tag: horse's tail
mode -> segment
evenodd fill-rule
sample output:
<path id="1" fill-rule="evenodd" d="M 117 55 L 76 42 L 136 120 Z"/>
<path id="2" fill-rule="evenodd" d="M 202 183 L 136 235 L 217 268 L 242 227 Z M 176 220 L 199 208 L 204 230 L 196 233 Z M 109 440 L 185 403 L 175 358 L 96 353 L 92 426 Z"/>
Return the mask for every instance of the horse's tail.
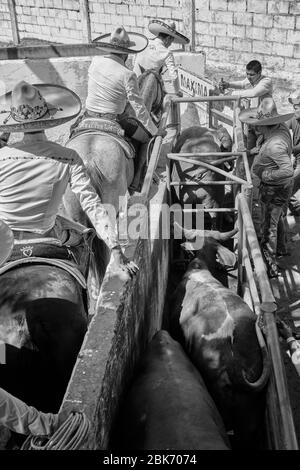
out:
<path id="1" fill-rule="evenodd" d="M 146 106 L 149 111 L 156 113 L 160 110 L 163 104 L 165 93 L 163 81 L 160 75 L 157 71 L 153 69 L 149 69 L 144 71 L 138 78 L 138 83 L 141 94 L 144 100 Z M 156 90 L 156 96 L 153 96 L 154 93 L 153 90 Z"/>

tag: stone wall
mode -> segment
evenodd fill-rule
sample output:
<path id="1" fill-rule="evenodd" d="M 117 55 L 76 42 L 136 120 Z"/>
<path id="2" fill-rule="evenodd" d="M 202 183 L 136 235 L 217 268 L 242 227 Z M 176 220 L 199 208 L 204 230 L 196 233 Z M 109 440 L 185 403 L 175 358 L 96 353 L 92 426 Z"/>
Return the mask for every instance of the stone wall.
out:
<path id="1" fill-rule="evenodd" d="M 195 36 L 196 50 L 206 51 L 208 63 L 228 67 L 230 63 L 234 70 L 244 70 L 245 63 L 254 58 L 260 59 L 267 70 L 277 76 L 300 84 L 300 0 L 195 0 L 196 15 Z M 110 32 L 113 26 L 122 24 L 130 30 L 148 34 L 147 26 L 150 19 L 159 18 L 174 20 L 179 30 L 190 37 L 190 31 L 185 31 L 187 22 L 183 21 L 188 15 L 191 2 L 184 0 L 89 0 L 89 4 L 92 38 L 102 33 Z M 29 37 L 68 43 L 84 42 L 86 38 L 80 7 L 82 0 L 15 0 L 18 23 L 21 38 Z M 12 35 L 7 0 L 1 0 L 0 9 L 0 41 L 12 40 Z"/>

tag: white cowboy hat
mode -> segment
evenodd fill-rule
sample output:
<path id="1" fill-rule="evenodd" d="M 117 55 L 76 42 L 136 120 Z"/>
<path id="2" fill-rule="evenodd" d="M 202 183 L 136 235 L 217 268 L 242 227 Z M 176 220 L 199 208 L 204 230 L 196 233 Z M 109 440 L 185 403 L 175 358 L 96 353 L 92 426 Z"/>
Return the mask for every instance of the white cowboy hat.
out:
<path id="1" fill-rule="evenodd" d="M 15 86 L 13 90 L 0 97 L 0 131 L 19 132 L 31 132 L 53 127 L 60 125 L 70 120 L 78 115 L 81 110 L 81 102 L 79 97 L 72 91 L 65 87 L 60 85 L 40 84 L 32 85 L 22 80 Z"/>
<path id="2" fill-rule="evenodd" d="M 176 43 L 183 44 L 188 44 L 190 41 L 187 37 L 176 31 L 176 26 L 174 22 L 169 22 L 167 23 L 160 20 L 151 20 L 148 26 L 149 31 L 156 36 L 157 36 L 161 33 L 166 34 L 174 38 L 174 42 Z"/>
<path id="3" fill-rule="evenodd" d="M 102 35 L 94 39 L 93 42 L 97 44 L 97 48 L 109 52 L 117 54 L 129 54 L 138 53 L 142 51 L 147 47 L 148 43 L 148 39 L 144 35 L 137 33 L 128 33 L 123 26 L 119 26 L 111 33 Z"/>
<path id="4" fill-rule="evenodd" d="M 14 238 L 13 233 L 9 226 L 1 220 L 0 221 L 0 266 L 2 266 L 7 260 L 10 256 L 12 252 L 14 245 Z"/>
<path id="5" fill-rule="evenodd" d="M 239 118 L 241 122 L 255 126 L 259 126 L 274 125 L 288 120 L 294 116 L 294 113 L 290 113 L 282 115 L 278 114 L 275 102 L 271 97 L 265 97 L 261 102 L 259 106 L 255 108 L 250 108 L 241 112 L 239 115 Z"/>

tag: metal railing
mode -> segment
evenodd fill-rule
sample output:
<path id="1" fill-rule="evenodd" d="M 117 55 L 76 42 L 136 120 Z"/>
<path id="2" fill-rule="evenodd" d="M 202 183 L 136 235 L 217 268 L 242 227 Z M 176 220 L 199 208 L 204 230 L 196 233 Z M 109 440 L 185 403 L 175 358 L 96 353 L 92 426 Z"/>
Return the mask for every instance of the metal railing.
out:
<path id="1" fill-rule="evenodd" d="M 179 154 L 171 153 L 167 155 L 167 185 L 169 192 L 169 201 L 172 205 L 172 187 L 177 186 L 201 186 L 221 184 L 230 185 L 234 188 L 235 208 L 201 209 L 188 209 L 188 211 L 219 212 L 230 212 L 234 211 L 237 215 L 236 225 L 239 229 L 238 238 L 238 293 L 244 297 L 247 285 L 249 292 L 253 310 L 263 322 L 263 330 L 266 340 L 271 360 L 272 368 L 267 394 L 266 429 L 269 448 L 279 450 L 298 450 L 298 445 L 284 367 L 281 354 L 275 318 L 277 308 L 255 231 L 251 216 L 252 196 L 252 181 L 244 142 L 242 125 L 238 118 L 240 109 L 238 99 L 234 99 L 234 104 L 232 124 L 233 128 L 233 152 L 224 152 L 196 154 L 186 153 Z M 211 170 L 227 178 L 223 181 L 208 181 L 200 183 L 196 181 L 172 181 L 173 166 L 181 162 L 189 163 L 204 168 L 198 172 Z M 233 97 L 221 97 L 194 98 L 175 98 L 172 103 L 174 126 L 177 125 L 177 133 L 179 133 L 178 104 L 186 102 L 223 101 L 232 101 Z M 235 174 L 228 174 L 216 166 L 222 162 L 236 160 Z M 194 160 L 200 156 L 204 159 L 216 155 L 216 160 L 210 163 Z M 222 112 L 217 114 L 222 121 Z"/>
<path id="2" fill-rule="evenodd" d="M 272 449 L 279 450 L 297 450 L 298 446 L 295 428 L 284 368 L 280 348 L 275 318 L 275 314 L 277 308 L 256 235 L 250 211 L 244 194 L 239 194 L 237 198 L 238 200 L 239 218 L 239 250 L 240 256 L 239 265 L 241 278 L 240 282 L 243 287 L 248 282 L 250 295 L 252 303 L 253 311 L 260 315 L 264 325 L 264 330 L 272 365 L 272 370 L 270 382 L 267 395 L 267 426 L 269 444 Z"/>

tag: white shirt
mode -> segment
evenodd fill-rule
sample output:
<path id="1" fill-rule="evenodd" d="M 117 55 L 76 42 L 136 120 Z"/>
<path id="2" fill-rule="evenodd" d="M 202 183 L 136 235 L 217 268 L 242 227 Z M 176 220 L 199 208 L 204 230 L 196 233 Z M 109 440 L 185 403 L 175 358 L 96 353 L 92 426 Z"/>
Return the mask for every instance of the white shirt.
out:
<path id="1" fill-rule="evenodd" d="M 89 179 L 80 156 L 73 150 L 47 140 L 45 134 L 38 134 L 24 135 L 23 141 L 7 146 L 0 149 L 0 218 L 9 225 L 12 230 L 28 231 L 40 234 L 44 234 L 53 228 L 62 198 L 69 182 L 72 190 L 78 198 L 83 209 L 90 219 L 99 237 L 111 248 L 118 244 L 115 230 L 112 226 L 108 215 Z"/>
<path id="2" fill-rule="evenodd" d="M 97 56 L 93 58 L 88 73 L 89 78 L 88 83 L 88 95 L 86 101 L 86 108 L 94 112 L 101 113 L 110 113 L 119 115 L 124 112 L 127 102 L 129 102 L 135 112 L 137 118 L 152 135 L 156 134 L 157 128 L 153 122 L 141 96 L 139 90 L 136 74 L 130 70 L 125 66 L 122 58 L 117 56 L 108 55 L 106 56 Z"/>
<path id="3" fill-rule="evenodd" d="M 22 401 L 8 393 L 4 389 L 0 388 L 0 424 L 17 433 L 21 434 L 30 435 L 28 434 L 46 436 L 52 434 L 58 424 L 58 414 L 45 413 L 37 411 L 34 407 L 28 405 Z"/>
<path id="4" fill-rule="evenodd" d="M 150 39 L 147 48 L 136 56 L 133 70 L 138 77 L 144 70 L 155 69 L 158 73 L 164 64 L 167 68 L 174 87 L 174 92 L 177 93 L 180 89 L 178 75 L 173 53 L 164 45 L 162 40 L 158 37 L 154 39 Z"/>
<path id="5" fill-rule="evenodd" d="M 256 107 L 259 105 L 263 98 L 268 97 L 272 97 L 273 90 L 273 86 L 272 79 L 268 77 L 261 75 L 259 79 L 256 83 L 252 85 L 247 78 L 243 80 L 234 82 L 229 82 L 230 88 L 234 88 L 240 91 L 234 92 L 231 94 L 240 96 L 242 98 L 252 98 L 250 101 L 250 107 Z"/>

